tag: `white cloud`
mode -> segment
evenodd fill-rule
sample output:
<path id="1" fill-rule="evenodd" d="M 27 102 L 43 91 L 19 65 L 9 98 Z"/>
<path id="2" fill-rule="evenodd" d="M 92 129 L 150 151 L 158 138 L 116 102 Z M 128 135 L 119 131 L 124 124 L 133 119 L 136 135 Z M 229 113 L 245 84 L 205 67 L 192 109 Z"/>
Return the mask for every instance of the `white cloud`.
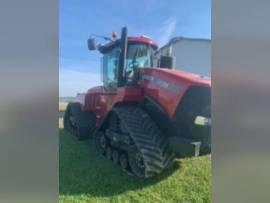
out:
<path id="1" fill-rule="evenodd" d="M 98 73 L 94 73 L 90 71 L 81 71 L 69 69 L 60 69 L 59 72 L 59 95 L 60 97 L 67 96 L 76 96 L 77 93 L 80 93 L 85 92 L 90 88 L 101 84 L 100 74 Z"/>
<path id="2" fill-rule="evenodd" d="M 163 23 L 158 33 L 159 33 L 159 35 L 157 39 L 157 41 L 160 47 L 166 44 L 170 39 L 172 35 L 176 28 L 176 22 L 177 24 L 176 18 L 172 17 L 170 18 L 163 22 Z"/>

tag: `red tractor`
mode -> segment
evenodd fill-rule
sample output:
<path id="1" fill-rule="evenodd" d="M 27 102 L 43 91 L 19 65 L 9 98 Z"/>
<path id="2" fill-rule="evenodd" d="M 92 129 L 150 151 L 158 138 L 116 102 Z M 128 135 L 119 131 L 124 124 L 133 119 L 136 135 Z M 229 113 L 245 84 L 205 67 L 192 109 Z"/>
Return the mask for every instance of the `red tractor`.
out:
<path id="1" fill-rule="evenodd" d="M 97 45 L 92 37 L 88 42 L 88 49 L 97 50 L 102 54 L 102 78 L 103 86 L 99 86 L 89 89 L 87 93 L 78 96 L 78 102 L 72 102 L 68 104 L 64 117 L 64 129 L 76 135 L 80 140 L 93 135 L 97 151 L 115 163 L 120 165 L 123 170 L 140 178 L 148 178 L 160 173 L 171 164 L 175 157 L 195 156 L 210 153 L 211 149 L 211 81 L 205 77 L 177 70 L 172 69 L 172 57 L 166 56 L 161 56 L 159 61 L 160 67 L 154 67 L 153 62 L 158 46 L 149 38 L 144 36 L 138 37 L 128 37 L 126 26 L 122 30 L 120 39 L 113 39 L 105 45 Z"/>

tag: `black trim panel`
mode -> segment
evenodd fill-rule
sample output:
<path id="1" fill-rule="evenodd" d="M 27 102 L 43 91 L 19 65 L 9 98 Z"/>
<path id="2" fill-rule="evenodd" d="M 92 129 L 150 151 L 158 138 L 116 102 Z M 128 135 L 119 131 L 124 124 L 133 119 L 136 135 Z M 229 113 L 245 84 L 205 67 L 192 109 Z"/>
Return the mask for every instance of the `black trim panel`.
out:
<path id="1" fill-rule="evenodd" d="M 158 126 L 164 134 L 166 136 L 174 136 L 176 135 L 171 122 L 162 106 L 155 101 L 154 99 L 149 96 L 145 96 L 143 101 L 142 106 L 154 121 Z"/>

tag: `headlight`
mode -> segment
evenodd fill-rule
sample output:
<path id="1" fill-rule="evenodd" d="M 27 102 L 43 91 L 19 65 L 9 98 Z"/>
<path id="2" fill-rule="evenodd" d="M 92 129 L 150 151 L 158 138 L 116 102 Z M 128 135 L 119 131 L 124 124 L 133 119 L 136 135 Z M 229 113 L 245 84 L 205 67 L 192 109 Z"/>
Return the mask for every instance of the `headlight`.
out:
<path id="1" fill-rule="evenodd" d="M 205 126 L 210 126 L 211 124 L 211 118 L 209 118 L 201 116 L 197 116 L 194 121 L 195 126 L 196 125 Z"/>

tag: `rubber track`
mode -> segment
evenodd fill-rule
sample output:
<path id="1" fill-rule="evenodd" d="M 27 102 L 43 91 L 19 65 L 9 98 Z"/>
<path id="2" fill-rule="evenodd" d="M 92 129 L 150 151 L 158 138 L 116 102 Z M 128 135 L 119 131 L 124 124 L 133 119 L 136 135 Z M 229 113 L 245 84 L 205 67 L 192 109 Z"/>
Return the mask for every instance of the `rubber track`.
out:
<path id="1" fill-rule="evenodd" d="M 95 115 L 91 112 L 82 112 L 80 103 L 74 102 L 72 102 L 68 104 L 67 109 L 64 116 L 69 116 L 65 114 L 72 114 L 72 115 L 75 119 L 77 127 L 79 127 L 84 135 L 84 137 L 88 137 L 89 136 L 94 132 L 95 128 L 95 124 L 96 120 L 95 119 Z"/>
<path id="2" fill-rule="evenodd" d="M 135 144 L 141 153 L 144 159 L 145 169 L 145 178 L 153 176 L 160 173 L 171 164 L 174 158 L 174 154 L 170 148 L 168 143 L 167 138 L 162 135 L 160 130 L 145 111 L 138 107 L 121 107 L 117 108 L 112 109 L 117 115 L 122 122 L 124 126 L 128 131 Z"/>

